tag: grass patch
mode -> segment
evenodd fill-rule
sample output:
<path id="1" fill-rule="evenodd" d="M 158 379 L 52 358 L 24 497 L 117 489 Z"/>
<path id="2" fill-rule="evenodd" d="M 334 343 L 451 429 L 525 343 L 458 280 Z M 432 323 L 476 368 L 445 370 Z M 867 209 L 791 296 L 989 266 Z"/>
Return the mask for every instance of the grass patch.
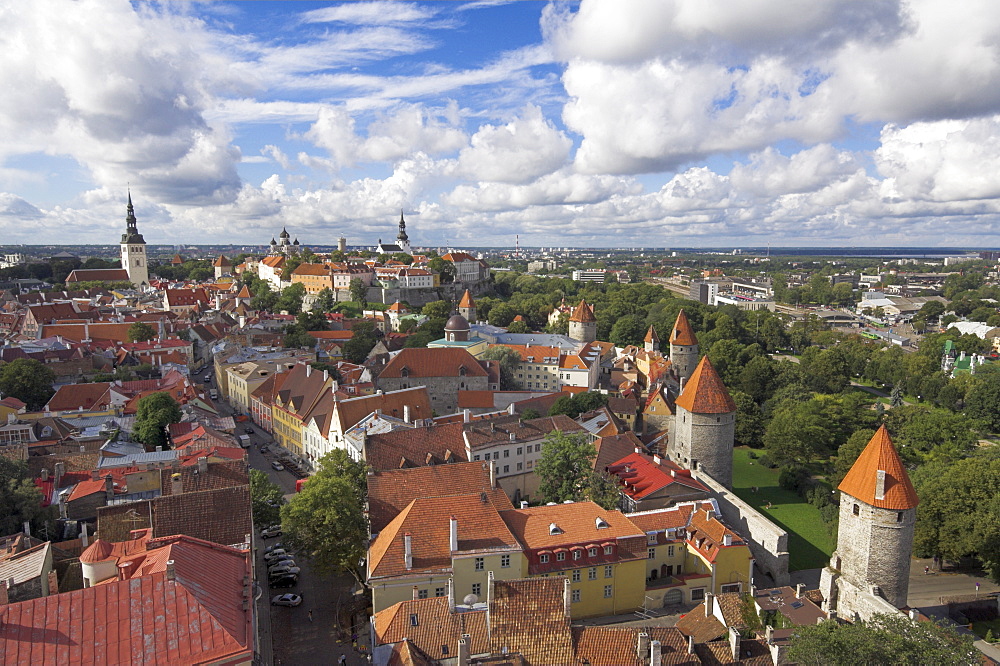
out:
<path id="1" fill-rule="evenodd" d="M 742 499 L 783 528 L 789 532 L 788 547 L 790 555 L 789 566 L 791 571 L 823 567 L 828 563 L 835 546 L 835 539 L 830 536 L 817 508 L 807 502 L 796 493 L 780 487 L 778 483 L 779 469 L 768 469 L 749 457 L 750 449 L 741 447 L 734 450 L 733 475 L 733 491 Z M 757 493 L 750 489 L 757 486 Z M 772 508 L 766 508 L 769 501 Z"/>
<path id="2" fill-rule="evenodd" d="M 996 640 L 1000 640 L 1000 618 L 992 620 L 972 622 L 972 630 L 979 638 L 985 638 L 988 632 L 992 631 L 993 636 Z"/>

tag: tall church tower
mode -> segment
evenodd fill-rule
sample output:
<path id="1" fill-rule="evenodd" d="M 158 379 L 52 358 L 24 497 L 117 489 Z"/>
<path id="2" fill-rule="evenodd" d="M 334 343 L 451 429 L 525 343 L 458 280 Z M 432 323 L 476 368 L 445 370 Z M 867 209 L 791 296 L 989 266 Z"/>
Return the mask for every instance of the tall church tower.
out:
<path id="1" fill-rule="evenodd" d="M 573 312 L 569 320 L 568 327 L 568 334 L 571 339 L 586 343 L 594 341 L 598 338 L 596 329 L 597 323 L 596 318 L 591 308 L 584 299 L 581 302 Z"/>
<path id="2" fill-rule="evenodd" d="M 466 289 L 458 305 L 458 313 L 462 315 L 470 323 L 477 321 L 477 308 L 472 296 L 470 290 Z"/>
<path id="3" fill-rule="evenodd" d="M 647 352 L 658 352 L 660 347 L 660 340 L 653 326 L 651 325 L 644 339 L 644 350 Z"/>
<path id="4" fill-rule="evenodd" d="M 397 235 L 397 244 L 405 254 L 412 254 L 412 251 L 405 228 L 405 222 L 402 210 L 399 223 L 399 231 Z"/>
<path id="5" fill-rule="evenodd" d="M 837 547 L 828 566 L 821 574 L 821 587 L 829 610 L 835 610 L 845 619 L 857 615 L 863 619 L 880 610 L 878 597 L 897 608 L 905 606 L 907 602 L 910 562 L 918 497 L 886 428 L 883 424 L 869 442 L 839 486 L 840 504 Z"/>
<path id="6" fill-rule="evenodd" d="M 701 470 L 726 487 L 731 489 L 736 405 L 716 371 L 706 355 L 697 366 L 675 402 L 674 428 L 669 441 L 670 459 L 689 470 Z"/>
<path id="7" fill-rule="evenodd" d="M 697 339 L 683 309 L 679 312 L 669 340 L 669 353 L 673 369 L 683 388 L 684 382 L 690 379 L 698 362 L 699 348 Z"/>
<path id="8" fill-rule="evenodd" d="M 149 282 L 146 249 L 146 245 L 143 237 L 138 231 L 131 197 L 129 191 L 126 218 L 127 228 L 121 239 L 121 266 L 125 269 L 132 284 L 137 287 L 148 286 Z"/>

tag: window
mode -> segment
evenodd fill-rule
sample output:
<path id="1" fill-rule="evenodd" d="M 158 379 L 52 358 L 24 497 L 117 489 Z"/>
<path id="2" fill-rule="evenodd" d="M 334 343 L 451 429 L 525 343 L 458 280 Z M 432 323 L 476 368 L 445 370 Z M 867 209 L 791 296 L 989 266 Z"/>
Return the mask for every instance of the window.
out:
<path id="1" fill-rule="evenodd" d="M 731 584 L 725 584 L 721 586 L 721 593 L 737 593 L 741 592 L 741 583 L 733 583 Z"/>
<path id="2" fill-rule="evenodd" d="M 418 626 L 418 618 L 417 614 L 411 614 L 410 617 L 410 625 L 415 627 Z"/>
<path id="3" fill-rule="evenodd" d="M 418 599 L 424 599 L 428 598 L 428 590 L 424 589 L 420 589 L 422 590 L 418 590 Z"/>
<path id="4" fill-rule="evenodd" d="M 540 452 L 541 447 L 541 443 L 536 443 L 534 449 L 535 453 Z"/>
<path id="5" fill-rule="evenodd" d="M 500 452 L 497 451 L 493 452 L 493 458 L 494 460 L 498 460 L 499 458 L 499 453 Z"/>
<path id="6" fill-rule="evenodd" d="M 529 469 L 529 470 L 533 468 L 533 461 L 528 461 L 527 464 L 527 469 Z"/>
<path id="7" fill-rule="evenodd" d="M 609 545 L 605 545 L 607 546 L 604 546 L 604 551 L 603 551 L 605 555 L 612 555 L 613 553 L 613 546 Z"/>
<path id="8" fill-rule="evenodd" d="M 510 451 L 509 449 L 505 449 L 503 452 L 503 457 L 508 459 Z"/>
<path id="9" fill-rule="evenodd" d="M 516 464 L 516 470 L 518 471 L 522 471 L 523 469 L 523 463 L 519 462 L 517 463 Z"/>
<path id="10" fill-rule="evenodd" d="M 578 560 L 582 558 L 582 550 L 574 550 L 573 553 L 573 558 L 574 560 Z"/>
<path id="11" fill-rule="evenodd" d="M 502 555 L 501 558 L 501 567 L 504 568 L 508 568 L 510 565 L 510 555 Z"/>
<path id="12" fill-rule="evenodd" d="M 853 515 L 857 516 L 858 515 L 860 514 L 860 509 L 858 504 L 854 504 L 853 507 Z"/>
<path id="13" fill-rule="evenodd" d="M 675 553 L 675 546 L 671 545 L 667 547 L 667 556 L 669 557 L 673 557 Z"/>
<path id="14" fill-rule="evenodd" d="M 604 568 L 604 577 L 607 578 L 613 577 L 613 566 L 611 565 L 606 565 Z"/>
<path id="15" fill-rule="evenodd" d="M 595 557 L 597 554 L 597 547 L 593 547 L 588 549 L 588 557 Z"/>
<path id="16" fill-rule="evenodd" d="M 613 595 L 613 586 L 611 585 L 605 585 L 604 588 L 604 598 L 611 598 Z"/>
<path id="17" fill-rule="evenodd" d="M 588 571 L 588 580 L 596 580 L 597 578 L 597 568 L 595 567 L 591 567 Z"/>
<path id="18" fill-rule="evenodd" d="M 471 585 L 472 593 L 473 594 L 477 596 L 477 597 L 481 595 L 481 583 L 475 583 Z"/>
<path id="19" fill-rule="evenodd" d="M 480 460 L 480 456 L 481 455 L 477 454 L 475 455 L 474 456 L 474 461 L 478 461 Z"/>
<path id="20" fill-rule="evenodd" d="M 484 557 L 475 557 L 475 565 L 474 567 L 476 571 L 480 571 L 484 570 Z"/>
<path id="21" fill-rule="evenodd" d="M 903 521 L 903 512 L 897 512 L 896 517 L 896 522 L 898 523 Z"/>
<path id="22" fill-rule="evenodd" d="M 572 582 L 580 582 L 581 578 L 581 571 L 579 570 L 573 570 L 572 575 Z"/>
<path id="23" fill-rule="evenodd" d="M 581 590 L 571 590 L 571 600 L 574 604 L 581 601 Z"/>
<path id="24" fill-rule="evenodd" d="M 445 588 L 443 587 L 438 587 L 436 588 L 435 589 L 435 597 L 443 597 L 445 594 Z"/>
<path id="25" fill-rule="evenodd" d="M 509 473 L 509 470 L 510 466 L 508 465 L 504 465 L 503 468 L 503 472 L 505 473 Z"/>
<path id="26" fill-rule="evenodd" d="M 705 588 L 696 588 L 691 590 L 691 602 L 704 600 L 705 596 Z"/>
<path id="27" fill-rule="evenodd" d="M 521 454 L 522 456 L 523 447 L 517 447 L 516 451 L 516 455 L 520 456 Z"/>
<path id="28" fill-rule="evenodd" d="M 655 552 L 656 548 L 648 548 L 648 559 L 655 559 L 656 554 Z"/>
<path id="29" fill-rule="evenodd" d="M 558 552 L 556 555 L 557 560 L 560 561 L 564 561 L 566 558 L 566 553 L 564 552 Z"/>
<path id="30" fill-rule="evenodd" d="M 549 555 L 547 554 L 541 554 L 540 556 L 539 554 L 539 559 L 540 563 L 548 563 L 549 561 Z"/>

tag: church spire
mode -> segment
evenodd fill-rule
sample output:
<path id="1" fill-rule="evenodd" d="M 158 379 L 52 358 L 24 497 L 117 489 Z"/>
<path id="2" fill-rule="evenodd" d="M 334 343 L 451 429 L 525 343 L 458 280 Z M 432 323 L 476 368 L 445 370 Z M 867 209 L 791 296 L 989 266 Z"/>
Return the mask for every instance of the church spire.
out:
<path id="1" fill-rule="evenodd" d="M 401 210 L 399 225 L 399 232 L 396 238 L 400 241 L 408 241 L 408 237 L 405 230 L 405 221 L 403 213 L 403 210 Z"/>
<path id="2" fill-rule="evenodd" d="M 130 189 L 127 197 L 126 231 L 122 237 L 121 244 L 135 244 L 144 243 L 144 239 L 137 229 L 137 223 L 131 198 Z"/>

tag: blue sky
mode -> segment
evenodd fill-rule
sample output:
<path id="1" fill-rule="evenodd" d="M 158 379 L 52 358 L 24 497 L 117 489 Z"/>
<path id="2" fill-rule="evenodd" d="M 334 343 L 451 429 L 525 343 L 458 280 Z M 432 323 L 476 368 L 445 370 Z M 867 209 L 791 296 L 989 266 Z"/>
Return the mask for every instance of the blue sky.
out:
<path id="1" fill-rule="evenodd" d="M 5 55 L 0 102 L 0 226 L 8 243 L 113 242 L 123 223 L 126 187 L 130 185 L 141 229 L 150 242 L 262 244 L 285 226 L 305 244 L 332 244 L 341 233 L 355 246 L 391 236 L 402 208 L 414 243 L 430 246 L 511 245 L 519 233 L 522 245 L 601 246 L 889 245 L 1000 246 L 1000 52 L 1000 9 L 992 2 L 913 0 L 861 3 L 848 0 L 661 0 L 545 2 L 129 2 L 125 0 L 41 0 L 0 6 L 0 51 Z"/>

